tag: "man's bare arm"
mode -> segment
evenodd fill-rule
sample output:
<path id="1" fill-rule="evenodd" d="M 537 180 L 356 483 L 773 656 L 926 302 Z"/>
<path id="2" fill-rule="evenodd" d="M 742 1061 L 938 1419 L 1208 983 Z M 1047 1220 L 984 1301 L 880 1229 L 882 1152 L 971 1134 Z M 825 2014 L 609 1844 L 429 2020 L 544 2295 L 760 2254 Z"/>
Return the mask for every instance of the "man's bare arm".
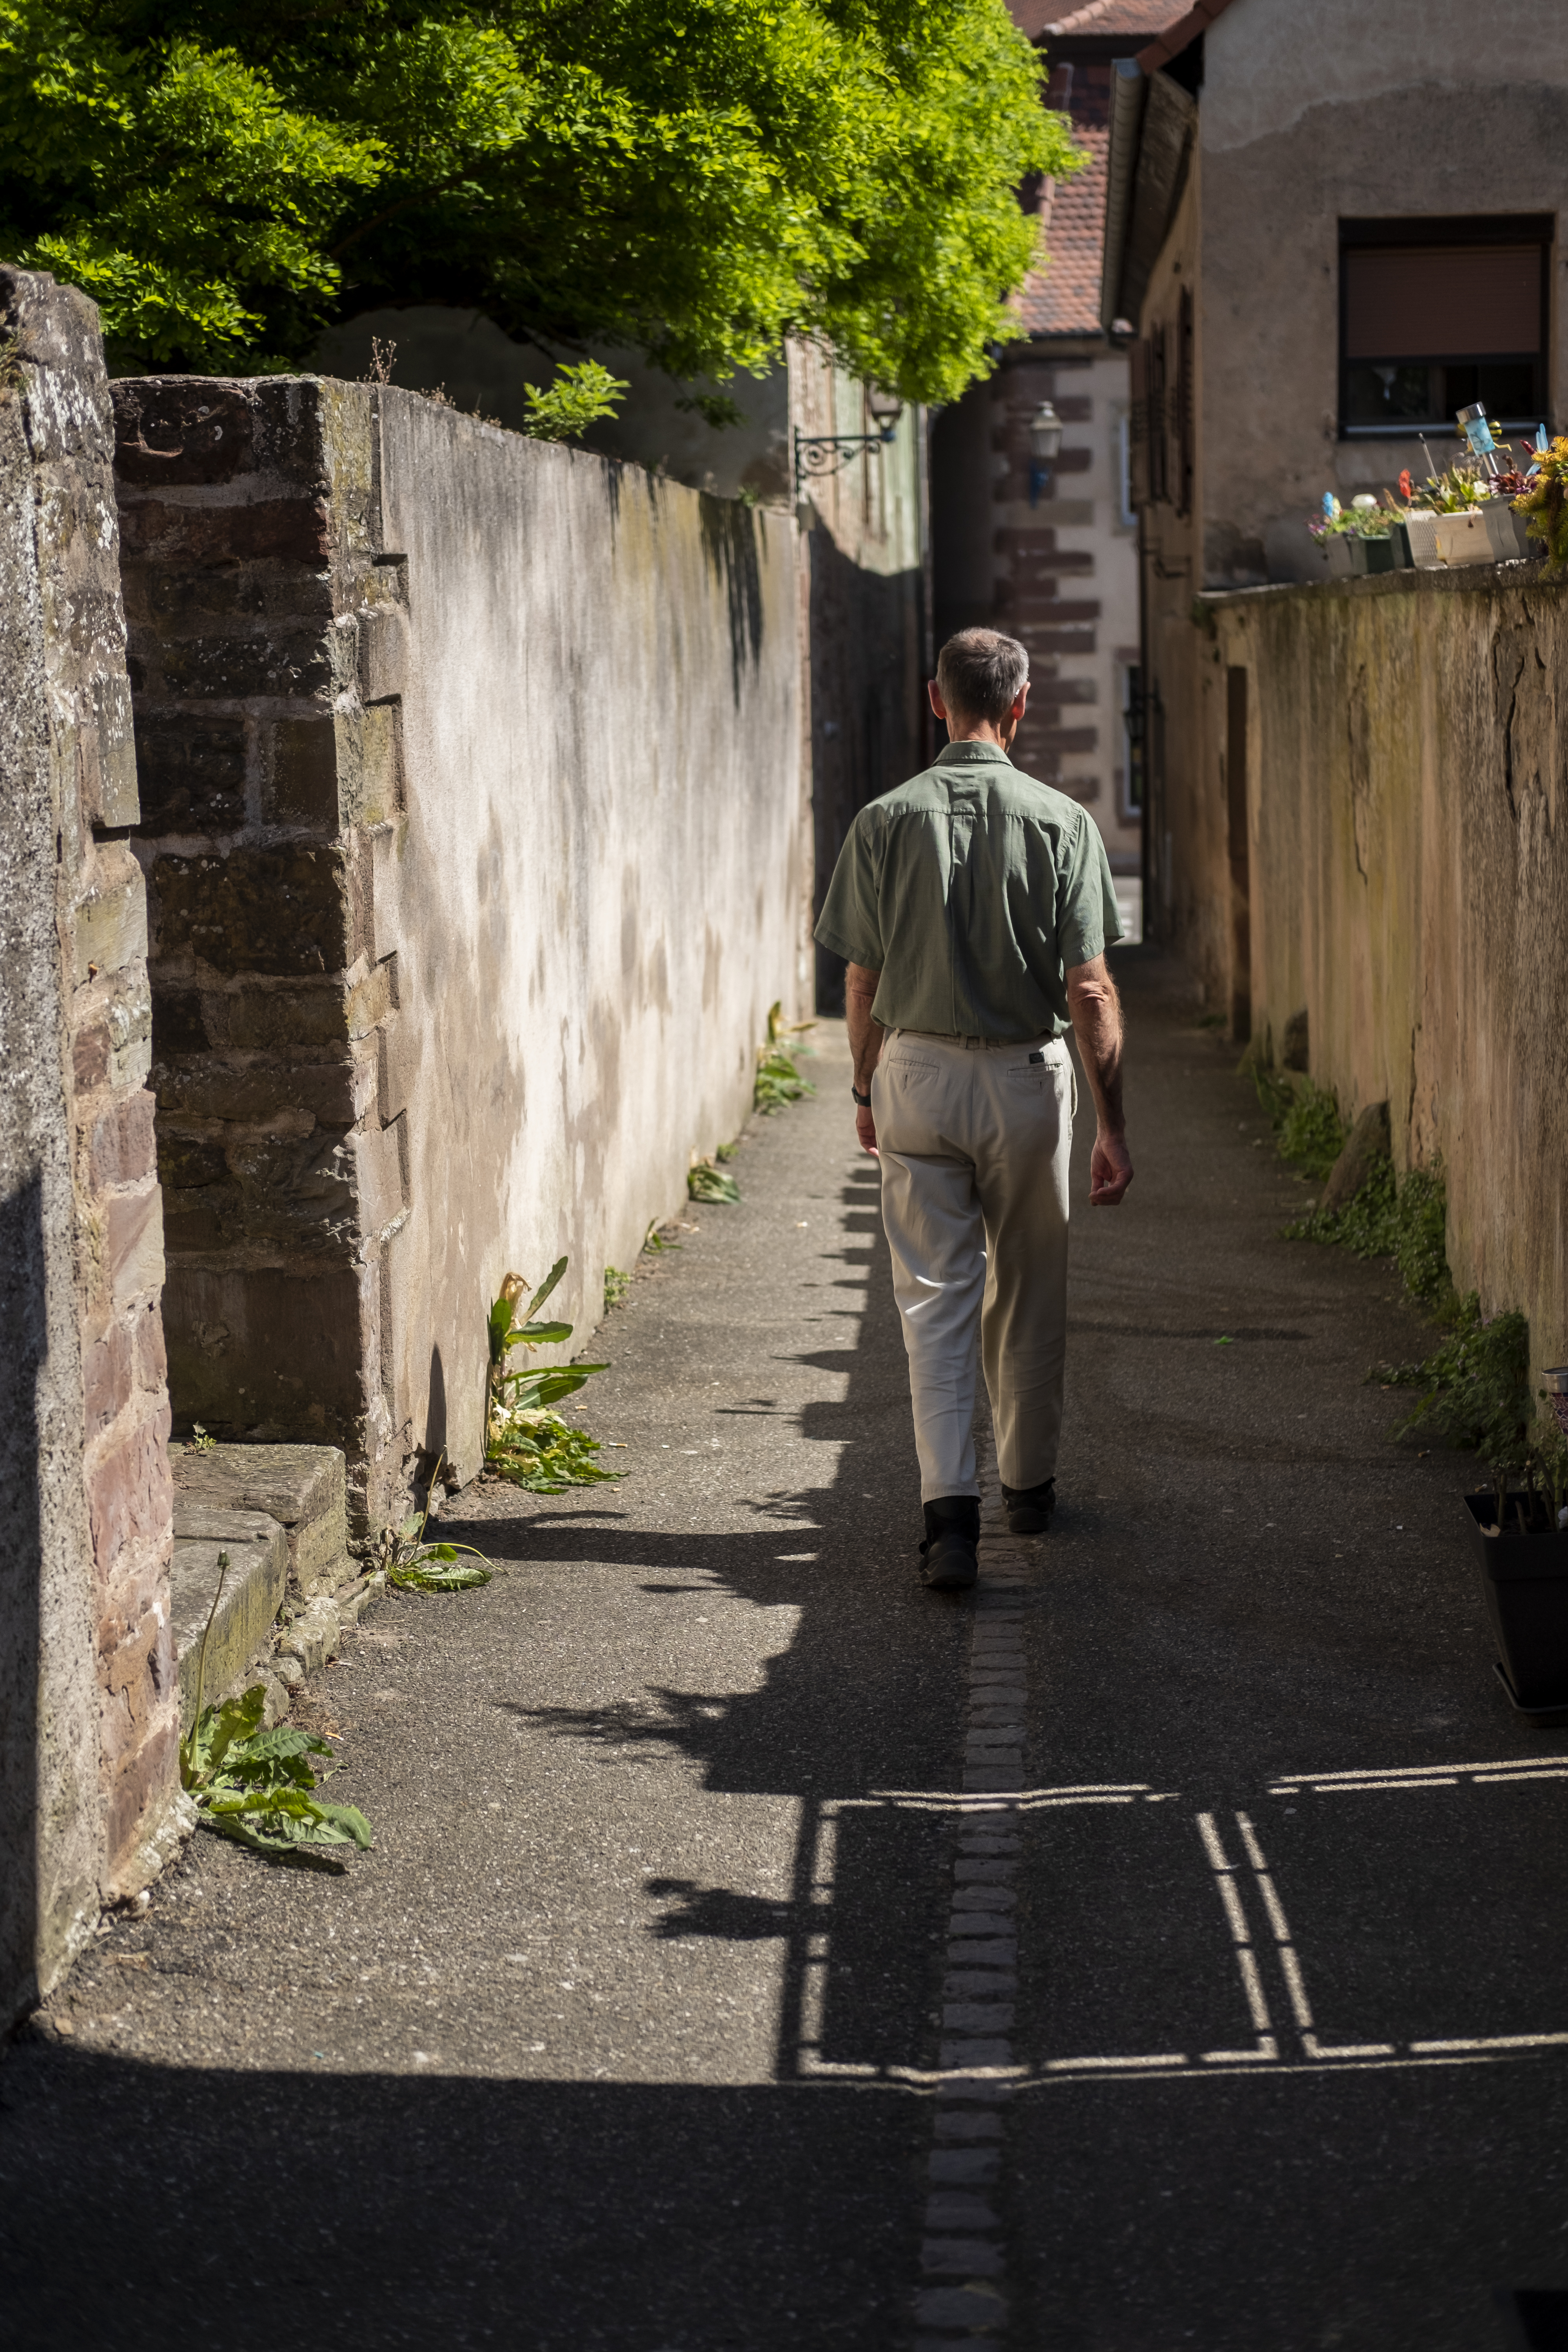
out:
<path id="1" fill-rule="evenodd" d="M 1097 1115 L 1097 1133 L 1090 1161 L 1090 1205 L 1118 1205 L 1132 1180 L 1133 1171 L 1126 1142 L 1121 1083 L 1123 1033 L 1121 1002 L 1103 953 L 1066 973 L 1068 1010 Z"/>
<path id="2" fill-rule="evenodd" d="M 854 1062 L 853 1086 L 858 1094 L 869 1094 L 871 1076 L 879 1061 L 885 1034 L 883 1025 L 873 1018 L 871 1011 L 881 972 L 851 962 L 847 965 L 846 984 L 847 1033 Z M 874 1154 L 877 1150 L 875 1126 L 870 1110 L 857 1104 L 856 1121 L 858 1135 L 864 1149 Z"/>

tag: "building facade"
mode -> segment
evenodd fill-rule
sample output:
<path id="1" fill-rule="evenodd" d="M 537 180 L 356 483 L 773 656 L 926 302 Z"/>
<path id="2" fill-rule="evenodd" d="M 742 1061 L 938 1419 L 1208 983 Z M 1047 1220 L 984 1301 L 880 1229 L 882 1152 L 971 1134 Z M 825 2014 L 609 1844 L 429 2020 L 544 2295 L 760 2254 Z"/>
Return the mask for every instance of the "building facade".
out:
<path id="1" fill-rule="evenodd" d="M 1104 0 L 1049 22 L 1021 0 L 1014 17 L 1050 63 L 1047 104 L 1068 116 L 1086 166 L 1068 180 L 1022 192 L 1040 218 L 1043 257 L 1016 298 L 1024 338 L 1003 350 L 994 373 L 935 418 L 931 435 L 931 493 L 936 641 L 968 625 L 994 625 L 1017 636 L 1030 653 L 1032 695 L 1014 754 L 1019 765 L 1090 808 L 1105 839 L 1128 918 L 1136 928 L 1141 893 L 1143 748 L 1136 519 L 1131 501 L 1131 331 L 1100 313 L 1113 62 L 1173 22 L 1171 0 Z M 1042 403 L 1049 401 L 1064 425 L 1060 456 L 1047 469 L 1033 460 L 1028 429 Z"/>
<path id="2" fill-rule="evenodd" d="M 1237 1038 L 1249 1034 L 1253 974 L 1248 908 L 1261 743 L 1246 670 L 1231 676 L 1194 598 L 1324 575 L 1306 524 L 1327 491 L 1343 501 L 1447 465 L 1458 453 L 1455 410 L 1477 399 L 1517 440 L 1554 421 L 1568 345 L 1563 289 L 1564 208 L 1561 157 L 1568 123 L 1568 16 L 1524 0 L 1491 11 L 1483 41 L 1458 0 L 1394 0 L 1373 13 L 1342 0 L 1213 0 L 1112 68 L 1101 316 L 1136 321 L 1132 393 L 1135 499 L 1140 510 L 1147 713 L 1149 925 L 1183 952 Z"/>

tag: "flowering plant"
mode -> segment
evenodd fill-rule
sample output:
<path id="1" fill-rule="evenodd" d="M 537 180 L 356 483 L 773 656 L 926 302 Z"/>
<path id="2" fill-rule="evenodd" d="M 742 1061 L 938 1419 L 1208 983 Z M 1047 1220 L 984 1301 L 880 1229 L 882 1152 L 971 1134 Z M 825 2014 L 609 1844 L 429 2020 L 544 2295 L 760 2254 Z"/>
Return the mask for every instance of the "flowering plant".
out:
<path id="1" fill-rule="evenodd" d="M 1349 537 L 1384 539 L 1389 537 L 1395 516 L 1379 506 L 1377 499 L 1365 493 L 1355 498 L 1348 509 L 1331 493 L 1324 493 L 1321 515 L 1308 519 L 1308 530 L 1320 544 L 1331 538 Z"/>
<path id="2" fill-rule="evenodd" d="M 1547 576 L 1560 576 L 1568 566 L 1568 436 L 1559 436 L 1549 444 L 1543 427 L 1540 429 L 1531 453 L 1533 461 L 1521 494 L 1513 499 L 1514 511 L 1527 515 L 1527 535 L 1545 543 Z"/>

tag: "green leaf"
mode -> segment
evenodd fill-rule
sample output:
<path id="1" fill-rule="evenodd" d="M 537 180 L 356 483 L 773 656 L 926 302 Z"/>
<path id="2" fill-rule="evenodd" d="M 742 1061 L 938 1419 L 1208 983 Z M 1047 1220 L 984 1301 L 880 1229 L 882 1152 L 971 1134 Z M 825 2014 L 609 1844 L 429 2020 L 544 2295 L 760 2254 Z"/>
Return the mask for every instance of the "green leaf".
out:
<path id="1" fill-rule="evenodd" d="M 563 1276 L 569 1263 L 568 1256 L 563 1255 L 553 1265 L 544 1281 L 531 1297 L 526 1311 L 525 1320 L 530 1320 L 537 1314 L 538 1310 L 557 1286 Z"/>
<path id="2" fill-rule="evenodd" d="M 509 1347 L 521 1343 L 535 1347 L 550 1344 L 562 1344 L 573 1336 L 574 1325 L 563 1322 L 530 1322 L 514 1327 L 506 1340 Z"/>
<path id="3" fill-rule="evenodd" d="M 576 1391 L 594 1375 L 608 1368 L 605 1364 L 567 1366 L 516 1376 L 508 1384 L 508 1402 L 510 1410 L 524 1412 L 550 1405 Z"/>

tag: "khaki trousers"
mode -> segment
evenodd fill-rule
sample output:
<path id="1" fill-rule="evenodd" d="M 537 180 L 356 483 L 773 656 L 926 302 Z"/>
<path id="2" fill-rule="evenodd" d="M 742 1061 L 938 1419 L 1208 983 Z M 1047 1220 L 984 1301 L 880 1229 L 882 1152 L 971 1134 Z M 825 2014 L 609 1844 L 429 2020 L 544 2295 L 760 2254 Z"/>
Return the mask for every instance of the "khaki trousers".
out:
<path id="1" fill-rule="evenodd" d="M 977 1353 L 983 1360 L 1004 1484 L 1017 1490 L 1032 1487 L 1055 1475 L 1061 1420 L 1066 1334 L 1069 1152 L 1077 1083 L 1065 1041 L 1043 1039 L 1006 1046 L 896 1030 L 888 1038 L 870 1087 L 880 1160 L 883 1215 L 907 1353 L 923 1500 L 978 1493 L 973 1427 Z"/>

